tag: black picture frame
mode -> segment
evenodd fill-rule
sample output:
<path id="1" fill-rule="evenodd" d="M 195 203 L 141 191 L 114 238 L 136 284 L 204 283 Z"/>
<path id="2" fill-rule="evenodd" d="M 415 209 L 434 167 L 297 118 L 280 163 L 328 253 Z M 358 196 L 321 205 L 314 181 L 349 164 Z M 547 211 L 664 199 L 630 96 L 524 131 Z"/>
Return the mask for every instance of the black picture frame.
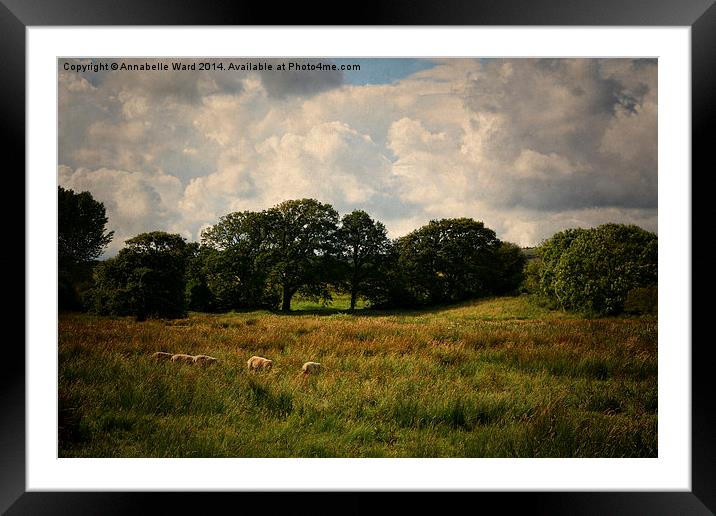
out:
<path id="1" fill-rule="evenodd" d="M 0 0 L 0 51 L 3 75 L 0 85 L 1 118 L 7 133 L 2 144 L 5 156 L 13 155 L 19 158 L 16 166 L 25 171 L 25 155 L 17 150 L 25 148 L 25 29 L 30 26 L 184 25 L 201 26 L 224 25 L 380 25 L 621 26 L 691 26 L 692 118 L 692 235 L 706 235 L 705 222 L 712 220 L 713 206 L 709 212 L 697 197 L 708 192 L 706 181 L 715 168 L 709 128 L 715 122 L 716 60 L 716 7 L 713 0 L 543 0 L 531 1 L 520 0 L 448 1 L 434 3 L 423 0 L 366 1 L 339 11 L 320 8 L 313 4 L 296 3 L 278 8 L 270 4 L 185 0 L 72 0 L 50 1 Z M 476 510 L 486 502 L 499 504 L 501 510 L 523 508 L 537 514 L 707 514 L 716 513 L 716 408 L 709 384 L 711 363 L 708 359 L 710 340 L 694 338 L 684 346 L 692 345 L 692 490 L 688 492 L 545 492 L 455 493 L 451 505 L 457 508 L 465 503 Z M 214 504 L 235 503 L 237 495 L 245 505 L 266 493 L 25 492 L 25 351 L 16 340 L 3 347 L 5 369 L 0 377 L 0 402 L 3 406 L 0 427 L 0 510 L 9 514 L 110 514 L 143 513 L 155 503 L 162 503 L 164 513 L 202 508 L 201 514 Z M 339 513 L 356 514 L 371 511 L 381 493 L 346 492 Z M 692 286 L 692 332 L 709 320 L 708 303 L 698 304 L 699 294 L 709 292 L 712 281 L 705 279 Z M 271 493 L 272 513 L 287 509 L 307 493 Z M 407 493 L 399 503 L 425 507 L 427 493 Z M 705 258 L 692 250 L 692 275 L 705 269 Z M 336 507 L 323 507 L 332 514 Z M 24 180 L 19 187 L 25 193 Z"/>

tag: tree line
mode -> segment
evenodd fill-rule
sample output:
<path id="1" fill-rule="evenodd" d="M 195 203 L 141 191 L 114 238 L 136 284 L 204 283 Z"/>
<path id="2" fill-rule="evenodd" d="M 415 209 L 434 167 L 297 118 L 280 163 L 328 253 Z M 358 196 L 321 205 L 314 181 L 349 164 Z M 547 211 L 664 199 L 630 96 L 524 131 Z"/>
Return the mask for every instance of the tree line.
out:
<path id="1" fill-rule="evenodd" d="M 434 220 L 401 238 L 390 239 L 383 223 L 361 210 L 356 210 L 341 217 L 331 205 L 314 199 L 287 200 L 263 211 L 245 211 L 230 213 L 202 232 L 200 242 L 187 242 L 181 235 L 159 231 L 143 233 L 128 240 L 115 257 L 99 262 L 93 261 L 107 245 L 112 235 L 105 232 L 106 218 L 103 205 L 95 201 L 95 211 L 100 214 L 85 219 L 60 217 L 60 239 L 67 239 L 66 234 L 76 232 L 94 233 L 93 239 L 81 239 L 72 259 L 60 258 L 60 271 L 69 261 L 76 268 L 93 268 L 92 283 L 76 304 L 100 314 L 133 315 L 141 319 L 149 317 L 180 317 L 188 310 L 217 312 L 258 308 L 290 310 L 292 299 L 297 293 L 309 299 L 329 301 L 334 293 L 347 293 L 350 297 L 350 309 L 354 310 L 360 297 L 374 308 L 418 307 L 510 292 L 520 287 L 525 260 L 518 246 L 498 239 L 493 231 L 481 222 L 466 218 Z M 69 192 L 59 187 L 62 196 Z"/>
<path id="2" fill-rule="evenodd" d="M 351 311 L 361 298 L 373 308 L 414 308 L 523 291 L 533 293 L 558 307 L 601 314 L 619 313 L 634 305 L 648 312 L 656 295 L 656 236 L 637 227 L 613 224 L 589 230 L 571 229 L 558 233 L 539 247 L 537 259 L 529 263 L 519 246 L 499 240 L 493 230 L 470 218 L 436 219 L 400 238 L 389 239 L 385 225 L 360 209 L 341 216 L 331 205 L 314 199 L 287 200 L 266 210 L 229 213 L 201 233 L 200 242 L 187 242 L 182 236 L 161 231 L 142 233 L 126 241 L 116 257 L 96 261 L 114 235 L 105 229 L 107 221 L 104 206 L 85 192 L 78 194 L 59 186 L 59 308 L 85 309 L 99 314 L 132 315 L 138 318 L 184 316 L 188 310 L 214 312 L 263 308 L 289 311 L 295 294 L 314 300 L 329 301 L 334 293 L 348 293 Z"/>

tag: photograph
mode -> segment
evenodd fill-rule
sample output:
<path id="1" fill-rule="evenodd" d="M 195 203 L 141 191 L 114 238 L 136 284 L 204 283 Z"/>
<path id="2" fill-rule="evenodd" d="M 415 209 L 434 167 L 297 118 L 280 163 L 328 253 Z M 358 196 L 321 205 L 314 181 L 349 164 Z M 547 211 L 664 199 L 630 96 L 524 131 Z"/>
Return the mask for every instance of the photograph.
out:
<path id="1" fill-rule="evenodd" d="M 537 514 L 713 514 L 713 415 L 707 339 L 699 338 L 709 305 L 699 301 L 709 284 L 696 249 L 708 219 L 702 213 L 712 163 L 714 0 L 589 2 L 464 2 L 357 5 L 352 16 L 315 18 L 305 6 L 284 10 L 249 4 L 122 2 L 0 0 L 0 48 L 7 71 L 0 100 L 8 136 L 4 146 L 24 171 L 25 223 L 25 346 L 5 350 L 0 512 L 8 514 L 127 514 L 157 502 L 169 511 L 205 510 L 213 501 L 243 506 L 268 500 L 280 512 L 316 502 L 352 515 L 370 511 L 390 493 L 405 492 L 418 509 L 454 491 L 477 507 L 486 501 Z"/>
<path id="2" fill-rule="evenodd" d="M 659 458 L 658 190 L 658 57 L 292 57 L 57 57 L 57 457 L 67 458 Z"/>

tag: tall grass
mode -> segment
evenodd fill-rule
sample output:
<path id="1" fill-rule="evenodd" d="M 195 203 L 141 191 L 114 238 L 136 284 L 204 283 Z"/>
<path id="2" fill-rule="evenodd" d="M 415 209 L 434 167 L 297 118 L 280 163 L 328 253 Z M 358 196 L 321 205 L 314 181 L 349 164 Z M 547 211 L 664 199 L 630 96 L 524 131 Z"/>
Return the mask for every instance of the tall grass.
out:
<path id="1" fill-rule="evenodd" d="M 186 319 L 173 321 L 151 320 L 139 323 L 127 318 L 106 318 L 77 314 L 62 314 L 59 321 L 59 448 L 61 457 L 657 457 L 657 322 L 655 318 L 580 319 L 575 315 L 541 309 L 521 298 L 497 298 L 429 311 L 403 312 L 357 311 L 355 315 L 331 309 L 287 316 L 263 311 L 215 315 L 193 313 Z M 220 362 L 208 367 L 153 361 L 150 356 L 153 351 L 212 355 Z M 249 373 L 245 361 L 255 353 L 274 360 L 273 371 Z M 302 377 L 300 367 L 307 360 L 320 361 L 326 369 L 318 376 Z"/>

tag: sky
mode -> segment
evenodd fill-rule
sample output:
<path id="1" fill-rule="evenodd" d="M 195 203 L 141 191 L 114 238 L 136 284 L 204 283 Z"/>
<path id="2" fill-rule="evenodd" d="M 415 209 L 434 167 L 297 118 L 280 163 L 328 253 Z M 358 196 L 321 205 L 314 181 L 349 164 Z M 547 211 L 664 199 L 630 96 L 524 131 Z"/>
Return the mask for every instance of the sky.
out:
<path id="1" fill-rule="evenodd" d="M 501 239 L 523 246 L 536 246 L 556 232 L 570 227 L 592 227 L 609 222 L 633 224 L 657 232 L 657 61 L 653 59 L 294 59 L 179 59 L 58 59 L 58 185 L 78 192 L 88 191 L 107 208 L 108 227 L 116 233 L 104 256 L 114 256 L 126 240 L 142 232 L 159 230 L 182 234 L 188 241 L 200 241 L 201 231 L 233 211 L 266 209 L 288 199 L 313 198 L 332 205 L 341 216 L 359 208 L 385 224 L 391 238 L 402 236 L 436 218 L 470 217 L 483 222 Z M 280 63 L 359 65 L 359 70 L 277 70 Z M 167 64 L 170 70 L 94 70 L 92 66 L 113 64 Z M 237 68 L 251 64 L 272 64 L 272 70 L 228 70 L 231 63 Z M 197 70 L 171 70 L 172 63 L 197 64 Z M 199 63 L 208 63 L 210 70 L 199 70 Z"/>

